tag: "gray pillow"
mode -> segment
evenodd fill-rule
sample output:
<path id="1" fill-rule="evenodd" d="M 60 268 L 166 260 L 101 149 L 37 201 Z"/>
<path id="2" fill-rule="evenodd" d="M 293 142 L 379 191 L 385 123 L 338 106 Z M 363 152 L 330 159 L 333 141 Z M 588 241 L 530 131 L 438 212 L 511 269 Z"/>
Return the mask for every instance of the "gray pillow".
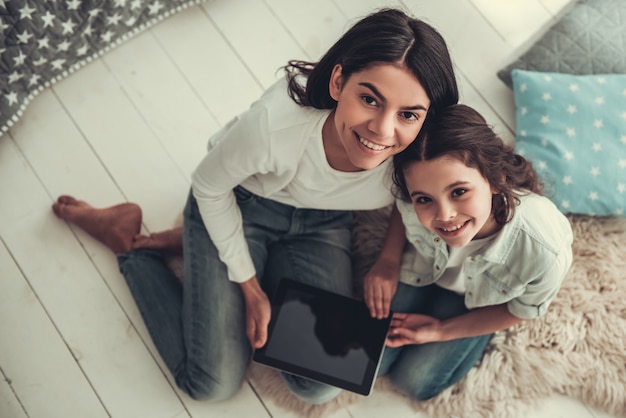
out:
<path id="1" fill-rule="evenodd" d="M 498 71 L 497 76 L 512 89 L 511 70 L 516 69 L 543 72 L 554 72 L 580 75 L 593 74 L 626 73 L 626 0 L 583 0 L 576 3 L 525 52 L 515 61 Z"/>
<path id="2" fill-rule="evenodd" d="M 20 117 L 30 101 L 40 92 L 132 36 L 165 18 L 189 6 L 199 3 L 203 0 L 175 0 L 142 2 L 132 1 L 77 0 L 67 1 L 26 0 L 0 1 L 0 136 L 8 130 Z"/>

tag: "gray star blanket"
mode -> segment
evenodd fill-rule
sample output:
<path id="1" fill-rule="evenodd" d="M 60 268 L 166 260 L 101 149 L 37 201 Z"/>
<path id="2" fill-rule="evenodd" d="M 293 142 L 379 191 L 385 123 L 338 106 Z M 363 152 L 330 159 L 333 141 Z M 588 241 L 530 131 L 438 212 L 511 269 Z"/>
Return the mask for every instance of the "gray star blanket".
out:
<path id="1" fill-rule="evenodd" d="M 17 121 L 28 104 L 38 93 L 123 41 L 176 12 L 202 1 L 196 0 L 0 0 L 0 137 Z"/>

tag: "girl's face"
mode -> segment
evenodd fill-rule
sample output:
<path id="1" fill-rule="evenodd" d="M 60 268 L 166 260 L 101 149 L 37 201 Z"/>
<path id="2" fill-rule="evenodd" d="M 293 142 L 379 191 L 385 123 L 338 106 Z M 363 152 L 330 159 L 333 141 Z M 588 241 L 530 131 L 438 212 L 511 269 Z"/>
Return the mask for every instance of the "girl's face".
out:
<path id="1" fill-rule="evenodd" d="M 403 67 L 389 64 L 378 64 L 351 75 L 346 79 L 341 75 L 342 68 L 339 64 L 334 67 L 330 82 L 330 94 L 337 102 L 337 107 L 325 123 L 323 133 L 324 145 L 328 162 L 334 168 L 341 171 L 357 171 L 375 168 L 390 157 L 406 148 L 416 137 L 423 124 L 431 101 L 423 87 L 409 70 Z"/>
<path id="2" fill-rule="evenodd" d="M 451 157 L 445 156 L 433 160 L 410 163 L 404 170 L 404 174 L 408 190 L 412 200 L 415 211 L 421 223 L 431 231 L 438 235 L 451 247 L 463 247 L 476 238 L 485 238 L 497 232 L 499 228 L 492 215 L 492 196 L 495 192 L 487 181 L 477 169 L 466 166 L 463 162 Z"/>

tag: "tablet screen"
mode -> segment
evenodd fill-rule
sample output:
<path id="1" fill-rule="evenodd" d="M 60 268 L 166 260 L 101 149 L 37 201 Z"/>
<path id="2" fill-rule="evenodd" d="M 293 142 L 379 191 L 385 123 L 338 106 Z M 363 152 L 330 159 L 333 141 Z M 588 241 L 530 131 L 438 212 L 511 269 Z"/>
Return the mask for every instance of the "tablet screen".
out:
<path id="1" fill-rule="evenodd" d="M 365 395 L 369 394 L 374 382 L 382 354 L 391 317 L 381 320 L 372 318 L 364 302 L 307 285 L 288 279 L 282 279 L 272 304 L 272 317 L 269 328 L 268 341 L 264 347 L 255 351 L 254 361 L 291 373 Z"/>

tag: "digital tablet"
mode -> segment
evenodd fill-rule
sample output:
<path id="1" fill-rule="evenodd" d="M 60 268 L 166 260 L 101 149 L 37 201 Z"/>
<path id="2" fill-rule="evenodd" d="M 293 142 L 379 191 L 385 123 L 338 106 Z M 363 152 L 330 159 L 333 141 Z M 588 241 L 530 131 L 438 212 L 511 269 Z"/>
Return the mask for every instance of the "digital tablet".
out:
<path id="1" fill-rule="evenodd" d="M 369 395 L 373 386 L 379 366 L 392 316 L 381 320 L 372 318 L 364 302 L 324 290 L 289 279 L 282 279 L 272 302 L 272 315 L 268 330 L 268 339 L 265 346 L 256 350 L 253 356 L 254 361 L 292 374 L 331 385 L 363 395 Z"/>

